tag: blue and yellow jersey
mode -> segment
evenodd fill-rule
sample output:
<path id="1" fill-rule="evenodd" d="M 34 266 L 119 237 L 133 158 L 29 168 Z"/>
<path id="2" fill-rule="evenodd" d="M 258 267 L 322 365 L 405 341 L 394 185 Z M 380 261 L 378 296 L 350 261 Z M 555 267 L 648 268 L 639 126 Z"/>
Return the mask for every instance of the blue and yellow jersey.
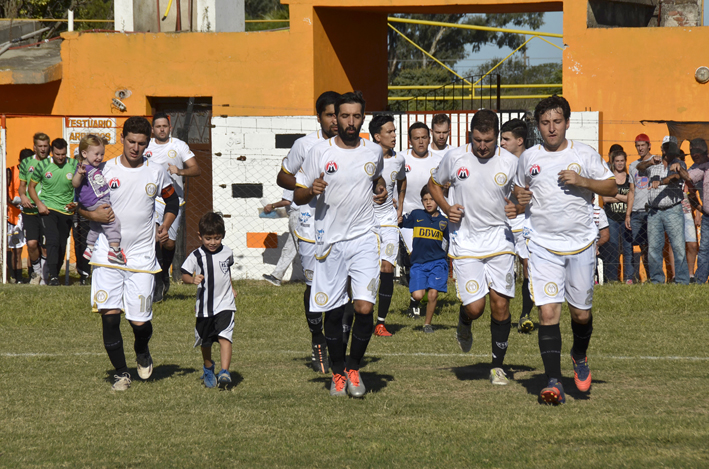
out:
<path id="1" fill-rule="evenodd" d="M 413 228 L 413 247 L 410 258 L 413 264 L 420 264 L 432 261 L 446 258 L 447 254 L 443 247 L 443 239 L 449 240 L 448 219 L 444 216 L 438 210 L 431 215 L 424 210 L 417 209 L 412 211 L 409 215 L 405 216 L 400 226 L 404 228 Z"/>

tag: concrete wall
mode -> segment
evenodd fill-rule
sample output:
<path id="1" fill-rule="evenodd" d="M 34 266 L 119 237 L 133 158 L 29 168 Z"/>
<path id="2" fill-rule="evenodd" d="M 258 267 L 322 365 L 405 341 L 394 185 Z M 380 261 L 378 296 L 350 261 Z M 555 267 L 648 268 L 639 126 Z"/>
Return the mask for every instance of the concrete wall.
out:
<path id="1" fill-rule="evenodd" d="M 177 4 L 180 4 L 181 31 L 190 31 L 190 15 L 189 6 L 191 1 L 194 8 L 192 12 L 192 31 L 205 32 L 243 32 L 245 28 L 244 0 L 180 0 L 173 3 L 164 21 L 163 18 L 167 9 L 168 0 L 161 3 L 159 12 L 156 2 L 141 0 L 114 0 L 115 30 L 130 32 L 177 32 Z"/>

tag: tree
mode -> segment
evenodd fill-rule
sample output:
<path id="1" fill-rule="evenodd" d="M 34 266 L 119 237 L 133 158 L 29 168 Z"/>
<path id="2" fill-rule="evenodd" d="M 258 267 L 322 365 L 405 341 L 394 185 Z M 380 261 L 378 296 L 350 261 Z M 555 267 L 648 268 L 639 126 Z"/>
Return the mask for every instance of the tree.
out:
<path id="1" fill-rule="evenodd" d="M 282 20 L 289 19 L 289 9 L 287 5 L 281 5 L 279 0 L 245 0 L 245 15 L 247 20 Z M 290 25 L 286 22 L 266 22 L 262 23 L 246 23 L 246 31 L 255 31 L 276 29 L 285 28 Z"/>
<path id="2" fill-rule="evenodd" d="M 7 18 L 31 18 L 66 19 L 68 15 L 68 10 L 74 10 L 75 18 L 88 19 L 113 19 L 113 0 L 0 0 L 0 16 Z M 48 22 L 44 25 L 51 28 L 48 32 L 43 34 L 44 39 L 52 37 L 67 29 L 67 22 Z M 105 23 L 88 23 L 76 22 L 76 30 L 97 29 L 113 29 L 113 24 L 109 22 Z"/>

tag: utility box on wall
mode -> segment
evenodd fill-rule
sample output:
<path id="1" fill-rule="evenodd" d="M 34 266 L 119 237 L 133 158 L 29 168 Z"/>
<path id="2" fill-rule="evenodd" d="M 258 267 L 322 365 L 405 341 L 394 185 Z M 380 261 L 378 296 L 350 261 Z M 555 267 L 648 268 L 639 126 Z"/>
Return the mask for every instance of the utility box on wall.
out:
<path id="1" fill-rule="evenodd" d="M 115 29 L 120 31 L 133 32 L 172 32 L 183 31 L 206 32 L 245 32 L 245 21 L 244 0 L 175 0 L 170 5 L 170 0 L 164 0 L 156 2 L 141 0 L 114 0 L 114 7 Z"/>

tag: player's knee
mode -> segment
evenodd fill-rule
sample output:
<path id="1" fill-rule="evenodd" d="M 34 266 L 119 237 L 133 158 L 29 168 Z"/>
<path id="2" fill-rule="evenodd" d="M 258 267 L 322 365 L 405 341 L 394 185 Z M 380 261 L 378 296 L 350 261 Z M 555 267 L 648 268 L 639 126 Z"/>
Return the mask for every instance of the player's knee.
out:
<path id="1" fill-rule="evenodd" d="M 373 304 L 369 302 L 361 300 L 355 300 L 354 305 L 355 312 L 359 314 L 370 315 L 373 311 Z"/>
<path id="2" fill-rule="evenodd" d="M 474 320 L 479 318 L 483 314 L 485 305 L 484 301 L 479 300 L 469 304 L 464 307 L 466 313 L 469 318 Z"/>
<path id="3" fill-rule="evenodd" d="M 591 317 L 591 309 L 582 310 L 569 305 L 570 314 L 573 321 L 579 324 L 586 324 L 590 321 Z"/>
<path id="4" fill-rule="evenodd" d="M 421 301 L 424 295 L 425 291 L 426 290 L 418 290 L 411 293 L 411 297 L 416 301 Z"/>
<path id="5" fill-rule="evenodd" d="M 382 261 L 381 266 L 381 272 L 384 273 L 393 273 L 394 269 L 393 265 L 387 261 Z"/>
<path id="6" fill-rule="evenodd" d="M 437 300 L 438 295 L 438 291 L 434 289 L 430 289 L 429 291 L 428 289 L 428 298 L 429 302 L 433 302 Z"/>

